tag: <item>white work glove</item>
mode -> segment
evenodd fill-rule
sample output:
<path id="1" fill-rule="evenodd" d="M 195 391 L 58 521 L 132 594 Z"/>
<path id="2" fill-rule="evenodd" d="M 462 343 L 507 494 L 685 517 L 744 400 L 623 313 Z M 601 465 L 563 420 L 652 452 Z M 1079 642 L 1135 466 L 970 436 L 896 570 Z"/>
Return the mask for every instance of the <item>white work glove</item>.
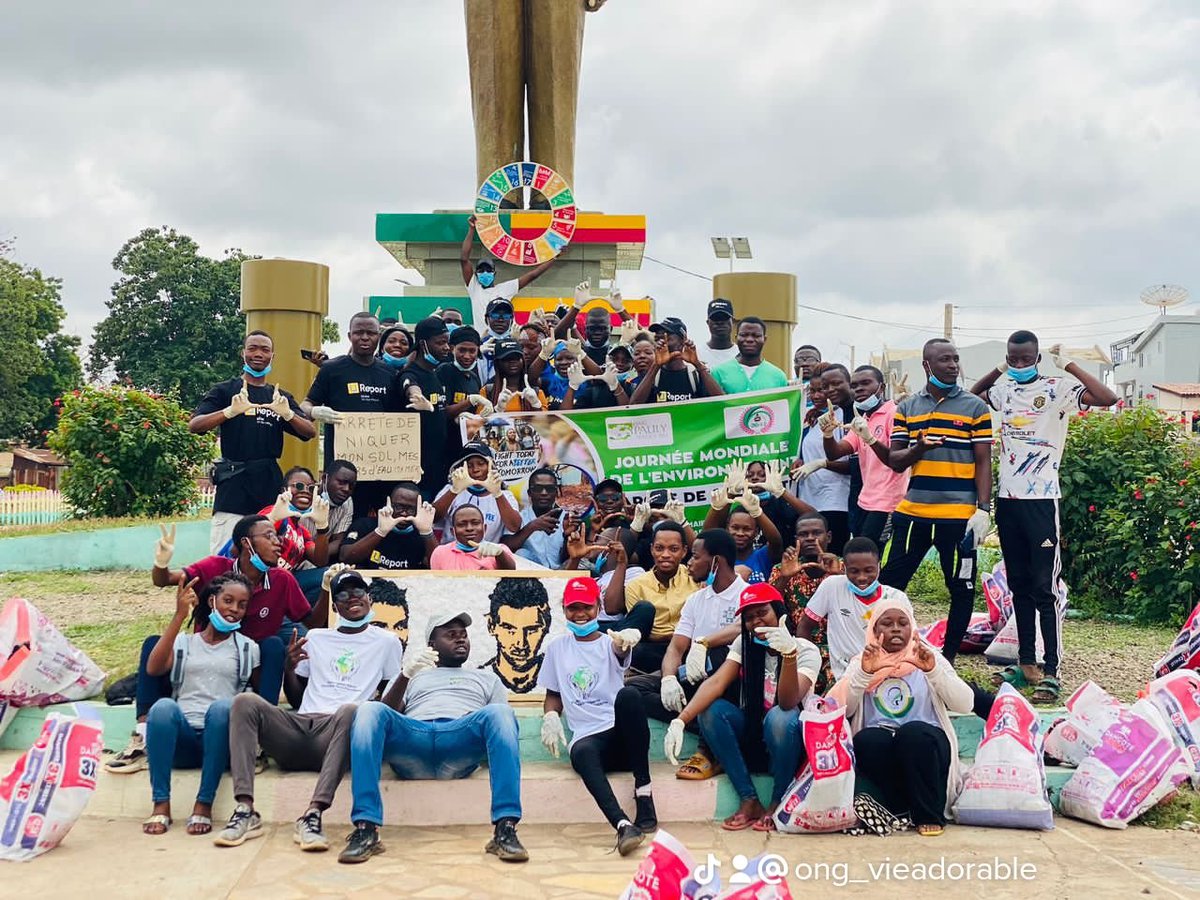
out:
<path id="1" fill-rule="evenodd" d="M 567 743 L 563 727 L 559 713 L 555 711 L 549 711 L 544 714 L 541 729 L 541 743 L 555 758 L 559 758 L 561 746 L 565 748 Z"/>
<path id="2" fill-rule="evenodd" d="M 313 420 L 325 424 L 339 425 L 343 420 L 343 417 L 341 413 L 327 406 L 314 406 L 311 410 L 311 416 Z"/>
<path id="3" fill-rule="evenodd" d="M 480 541 L 475 547 L 480 558 L 497 557 L 505 553 L 506 548 L 502 545 L 498 543 L 487 541 Z"/>
<path id="4" fill-rule="evenodd" d="M 616 367 L 611 363 L 607 363 L 602 374 L 595 377 L 606 385 L 610 391 L 616 392 L 618 381 L 618 373 Z"/>
<path id="5" fill-rule="evenodd" d="M 557 338 L 552 336 L 542 339 L 539 354 L 539 358 L 547 362 L 551 361 L 555 355 L 555 348 L 558 342 Z"/>
<path id="6" fill-rule="evenodd" d="M 437 667 L 438 654 L 432 647 L 426 646 L 414 652 L 405 653 L 402 661 L 401 672 L 402 676 L 411 681 L 418 673 Z"/>
<path id="7" fill-rule="evenodd" d="M 403 517 L 394 514 L 389 501 L 386 505 L 379 509 L 377 513 L 377 525 L 374 531 L 382 537 L 386 537 L 399 523 Z"/>
<path id="8" fill-rule="evenodd" d="M 831 401 L 827 401 L 827 411 L 818 418 L 816 424 L 820 429 L 823 436 L 832 438 L 840 425 L 837 419 L 836 412 Z"/>
<path id="9" fill-rule="evenodd" d="M 415 390 L 410 393 L 408 400 L 408 405 L 411 410 L 422 412 L 434 412 L 434 407 L 430 400 L 418 391 Z"/>
<path id="10" fill-rule="evenodd" d="M 1002 376 L 1008 374 L 1009 365 L 1006 356 L 998 366 L 997 364 L 996 368 L 997 372 Z"/>
<path id="11" fill-rule="evenodd" d="M 874 445 L 878 442 L 872 433 L 868 421 L 860 415 L 856 415 L 849 424 L 850 430 L 859 437 L 862 442 L 868 446 Z"/>
<path id="12" fill-rule="evenodd" d="M 974 546 L 977 548 L 982 544 L 990 529 L 991 525 L 991 520 L 989 512 L 977 508 L 967 521 L 967 530 L 973 533 L 974 537 Z"/>
<path id="13" fill-rule="evenodd" d="M 641 641 L 641 633 L 636 629 L 630 628 L 617 631 L 610 631 L 609 636 L 617 652 L 624 653 L 632 649 Z"/>
<path id="14" fill-rule="evenodd" d="M 692 684 L 699 684 L 706 676 L 707 647 L 703 644 L 696 640 L 692 640 L 685 661 L 685 679 Z"/>
<path id="15" fill-rule="evenodd" d="M 329 594 L 331 584 L 334 577 L 340 572 L 352 568 L 351 564 L 343 563 L 336 563 L 328 566 L 322 578 L 321 590 Z"/>
<path id="16" fill-rule="evenodd" d="M 791 656 L 798 653 L 799 647 L 798 639 L 790 634 L 784 626 L 760 627 L 755 630 L 757 635 L 765 641 L 771 649 L 784 656 Z"/>
<path id="17" fill-rule="evenodd" d="M 762 486 L 771 496 L 777 498 L 783 495 L 785 488 L 783 481 L 782 469 L 776 461 L 769 461 L 766 466 L 766 476 Z"/>
<path id="18" fill-rule="evenodd" d="M 646 502 L 640 502 L 634 505 L 634 514 L 630 526 L 632 532 L 639 533 L 643 530 L 648 522 L 651 511 L 649 504 Z"/>
<path id="19" fill-rule="evenodd" d="M 568 367 L 567 375 L 570 388 L 577 391 L 587 379 L 580 362 L 576 361 Z"/>
<path id="20" fill-rule="evenodd" d="M 818 471 L 827 467 L 828 463 L 828 459 L 819 459 L 808 463 L 804 463 L 797 467 L 793 466 L 793 477 L 797 480 L 802 481 L 809 476 Z"/>
<path id="21" fill-rule="evenodd" d="M 290 508 L 292 497 L 290 490 L 285 490 L 279 494 L 275 503 L 270 511 L 268 512 L 267 517 L 272 524 L 276 524 L 292 515 Z"/>
<path id="22" fill-rule="evenodd" d="M 624 310 L 623 298 L 619 287 L 615 287 L 610 291 L 609 304 L 613 310 L 619 313 Z"/>
<path id="23" fill-rule="evenodd" d="M 525 386 L 521 393 L 522 398 L 532 409 L 537 410 L 542 409 L 542 405 L 538 390 L 530 385 L 529 378 L 526 374 L 524 382 Z"/>
<path id="24" fill-rule="evenodd" d="M 482 485 L 487 489 L 489 495 L 494 497 L 499 495 L 503 489 L 503 482 L 499 472 L 490 460 L 489 465 L 488 474 Z"/>
<path id="25" fill-rule="evenodd" d="M 240 392 L 234 395 L 231 399 L 229 406 L 223 410 L 223 414 L 227 419 L 231 419 L 246 413 L 254 407 L 248 396 L 248 387 L 243 381 L 243 386 Z"/>
<path id="26" fill-rule="evenodd" d="M 727 508 L 730 502 L 727 487 L 721 486 L 712 490 L 710 494 L 710 508 L 717 511 Z"/>
<path id="27" fill-rule="evenodd" d="M 310 518 L 315 529 L 320 530 L 324 530 L 329 527 L 330 511 L 330 503 L 327 499 L 318 494 L 314 498 L 306 517 Z"/>
<path id="28" fill-rule="evenodd" d="M 573 305 L 575 310 L 581 310 L 591 299 L 590 281 L 582 281 L 576 287 L 574 293 L 574 300 Z"/>
<path id="29" fill-rule="evenodd" d="M 475 482 L 471 477 L 465 464 L 454 469 L 450 473 L 450 484 L 452 493 L 456 495 L 462 493 L 468 487 Z"/>
<path id="30" fill-rule="evenodd" d="M 638 322 L 633 318 L 622 322 L 617 331 L 618 338 L 618 342 L 631 348 L 640 329 Z"/>
<path id="31" fill-rule="evenodd" d="M 486 417 L 492 415 L 495 411 L 491 402 L 485 397 L 480 394 L 469 394 L 466 399 L 474 406 L 476 415 Z"/>
<path id="32" fill-rule="evenodd" d="M 1066 367 L 1072 363 L 1078 364 L 1078 361 L 1066 355 L 1062 343 L 1056 343 L 1048 349 L 1053 365 L 1062 371 L 1066 371 Z"/>
<path id="33" fill-rule="evenodd" d="M 581 362 L 583 353 L 581 339 L 577 338 L 570 338 L 566 340 L 566 350 L 574 356 Z"/>
<path id="34" fill-rule="evenodd" d="M 672 499 L 665 504 L 663 511 L 668 519 L 682 526 L 685 521 L 685 509 L 684 505 L 680 500 Z"/>
<path id="35" fill-rule="evenodd" d="M 506 387 L 499 392 L 495 404 L 495 408 L 502 411 L 507 409 L 507 406 L 515 395 L 513 391 Z"/>
<path id="36" fill-rule="evenodd" d="M 742 494 L 738 499 L 745 512 L 755 518 L 759 517 L 762 513 L 761 502 L 751 486 L 747 485 Z"/>
<path id="37" fill-rule="evenodd" d="M 740 460 L 735 460 L 728 465 L 724 485 L 728 496 L 733 497 L 742 493 L 747 482 L 746 472 L 747 468 L 746 464 Z"/>
<path id="38" fill-rule="evenodd" d="M 159 524 L 161 536 L 156 543 L 154 557 L 154 568 L 167 569 L 173 555 L 177 525 L 173 524 L 169 527 Z"/>
<path id="39" fill-rule="evenodd" d="M 290 421 L 294 418 L 295 414 L 286 396 L 283 395 L 279 385 L 275 385 L 273 395 L 271 401 L 265 406 L 276 413 L 285 422 Z"/>
<path id="40" fill-rule="evenodd" d="M 418 533 L 423 536 L 428 536 L 432 534 L 436 511 L 433 505 L 427 502 L 421 502 L 418 506 L 417 514 L 412 518 L 412 523 Z"/>
<path id="41" fill-rule="evenodd" d="M 480 355 L 485 356 L 491 356 L 494 352 L 496 340 L 496 336 L 492 335 L 485 339 L 480 346 Z"/>
<path id="42" fill-rule="evenodd" d="M 685 728 L 684 722 L 680 718 L 675 718 L 669 724 L 665 734 L 664 743 L 664 753 L 670 763 L 675 766 L 679 766 L 679 757 L 682 751 Z"/>
<path id="43" fill-rule="evenodd" d="M 530 312 L 526 325 L 544 325 L 546 322 L 546 310 L 542 307 L 537 307 Z"/>
<path id="44" fill-rule="evenodd" d="M 660 700 L 665 709 L 680 713 L 686 704 L 686 697 L 677 676 L 662 676 L 660 687 Z"/>

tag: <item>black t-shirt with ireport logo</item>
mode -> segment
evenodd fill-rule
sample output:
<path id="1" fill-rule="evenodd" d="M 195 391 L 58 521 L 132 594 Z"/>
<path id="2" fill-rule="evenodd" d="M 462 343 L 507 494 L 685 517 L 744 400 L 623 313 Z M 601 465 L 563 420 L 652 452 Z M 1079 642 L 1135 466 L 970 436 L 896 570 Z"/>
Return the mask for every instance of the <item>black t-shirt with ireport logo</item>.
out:
<path id="1" fill-rule="evenodd" d="M 385 412 L 394 408 L 388 404 L 396 371 L 377 358 L 367 365 L 360 364 L 347 354 L 328 361 L 322 366 L 306 397 L 315 406 L 326 406 L 341 412 Z M 332 426 L 326 425 L 324 435 L 324 464 L 327 468 L 333 460 L 334 436 Z"/>
<path id="2" fill-rule="evenodd" d="M 684 369 L 676 370 L 661 368 L 656 373 L 655 385 L 651 395 L 655 402 L 678 402 L 707 396 L 703 382 L 698 371 L 688 363 Z"/>

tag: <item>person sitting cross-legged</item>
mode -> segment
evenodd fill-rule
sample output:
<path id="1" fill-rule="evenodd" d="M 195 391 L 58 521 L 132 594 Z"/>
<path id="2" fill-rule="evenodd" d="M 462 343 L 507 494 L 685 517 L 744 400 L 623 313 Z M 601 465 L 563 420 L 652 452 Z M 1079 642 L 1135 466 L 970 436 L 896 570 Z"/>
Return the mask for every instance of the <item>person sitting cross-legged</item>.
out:
<path id="1" fill-rule="evenodd" d="M 519 733 L 516 717 L 507 700 L 507 691 L 494 670 L 463 668 L 471 652 L 468 628 L 473 620 L 467 612 L 433 613 L 424 631 L 425 646 L 411 642 L 400 676 L 380 701 L 364 704 L 356 713 L 351 738 L 351 772 L 353 796 L 351 819 L 355 827 L 338 862 L 359 863 L 384 850 L 377 831 L 383 820 L 379 770 L 385 761 L 400 779 L 461 779 L 470 775 L 486 755 L 491 791 L 491 819 L 495 831 L 485 850 L 506 862 L 525 862 L 529 856 L 517 837 L 516 826 L 521 817 Z"/>
<path id="2" fill-rule="evenodd" d="M 230 720 L 230 759 L 236 807 L 227 825 L 213 840 L 219 846 L 236 846 L 262 834 L 262 821 L 254 806 L 255 759 L 260 747 L 285 770 L 320 772 L 307 811 L 295 822 L 294 839 L 303 851 L 324 851 L 329 845 L 321 824 L 321 813 L 329 807 L 348 765 L 350 731 L 357 706 L 400 677 L 403 647 L 389 629 L 370 627 L 373 612 L 367 582 L 360 573 L 344 569 L 333 575 L 328 591 L 340 623 L 337 628 L 312 628 L 304 639 L 294 636 L 288 649 L 284 688 L 297 711 L 285 711 L 253 694 L 240 694 L 233 702 Z"/>

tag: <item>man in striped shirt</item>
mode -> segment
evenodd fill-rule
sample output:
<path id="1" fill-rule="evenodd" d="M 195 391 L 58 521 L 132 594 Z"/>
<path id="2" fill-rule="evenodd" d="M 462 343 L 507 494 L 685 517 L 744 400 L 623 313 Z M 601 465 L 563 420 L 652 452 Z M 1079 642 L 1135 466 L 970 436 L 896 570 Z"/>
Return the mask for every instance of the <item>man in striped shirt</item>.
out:
<path id="1" fill-rule="evenodd" d="M 959 386 L 959 352 L 950 341 L 940 338 L 928 341 L 923 347 L 923 367 L 929 379 L 925 387 L 897 405 L 888 464 L 896 472 L 911 470 L 907 493 L 892 515 L 893 533 L 885 555 L 881 583 L 904 591 L 931 546 L 937 549 L 951 599 L 943 655 L 952 662 L 971 619 L 976 584 L 976 548 L 990 528 L 992 423 L 987 403 Z"/>

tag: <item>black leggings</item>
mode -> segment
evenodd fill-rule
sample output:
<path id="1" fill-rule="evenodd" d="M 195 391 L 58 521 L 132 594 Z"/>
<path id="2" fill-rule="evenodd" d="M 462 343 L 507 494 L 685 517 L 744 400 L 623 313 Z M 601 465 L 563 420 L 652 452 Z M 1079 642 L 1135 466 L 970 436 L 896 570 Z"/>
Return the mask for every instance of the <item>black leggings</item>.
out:
<path id="1" fill-rule="evenodd" d="M 649 762 L 648 757 L 650 735 L 647 718 L 640 695 L 636 688 L 625 686 L 617 693 L 614 706 L 614 726 L 608 730 L 576 740 L 569 755 L 572 766 L 581 777 L 585 786 L 611 825 L 616 828 L 620 821 L 628 818 L 614 794 L 605 772 L 613 771 L 632 771 L 636 788 L 650 784 Z"/>
<path id="2" fill-rule="evenodd" d="M 944 824 L 950 756 L 950 742 L 940 727 L 921 722 L 909 722 L 894 730 L 880 727 L 867 727 L 855 734 L 853 739 L 856 761 L 856 793 L 868 793 L 884 804 L 895 815 L 910 815 L 914 825 Z"/>

